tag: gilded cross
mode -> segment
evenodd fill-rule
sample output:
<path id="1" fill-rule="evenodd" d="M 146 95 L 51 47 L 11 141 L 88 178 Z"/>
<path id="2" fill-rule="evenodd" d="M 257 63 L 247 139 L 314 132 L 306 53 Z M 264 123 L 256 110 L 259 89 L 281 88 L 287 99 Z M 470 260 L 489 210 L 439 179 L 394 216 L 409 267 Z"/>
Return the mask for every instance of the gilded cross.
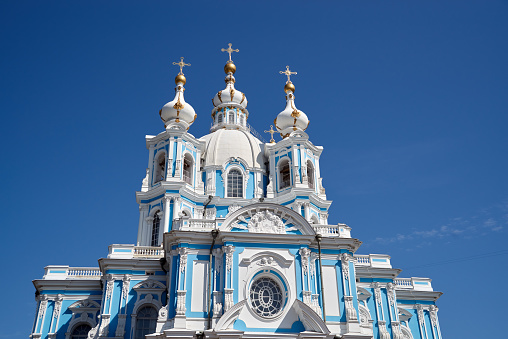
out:
<path id="1" fill-rule="evenodd" d="M 271 134 L 271 138 L 270 143 L 275 143 L 275 140 L 273 138 L 273 134 L 277 132 L 274 130 L 273 129 L 273 125 L 271 125 L 270 128 L 270 130 L 266 131 L 268 130 L 263 131 L 266 133 L 270 133 Z"/>
<path id="2" fill-rule="evenodd" d="M 226 49 L 222 48 L 221 51 L 223 52 L 227 52 L 229 55 L 229 61 L 232 61 L 231 56 L 232 52 L 239 52 L 239 50 L 237 49 L 232 49 L 232 43 L 228 43 L 228 46 L 230 46 Z"/>
<path id="3" fill-rule="evenodd" d="M 183 75 L 183 67 L 186 66 L 191 66 L 191 64 L 188 64 L 184 63 L 184 57 L 181 57 L 181 61 L 179 62 L 173 62 L 173 65 L 178 65 L 180 68 L 180 72 L 178 73 Z"/>
<path id="4" fill-rule="evenodd" d="M 287 67 L 286 65 L 286 69 L 287 70 L 278 72 L 281 74 L 285 74 L 288 78 L 287 82 L 290 82 L 290 77 L 291 75 L 295 75 L 298 73 L 296 72 L 291 72 L 288 65 Z"/>

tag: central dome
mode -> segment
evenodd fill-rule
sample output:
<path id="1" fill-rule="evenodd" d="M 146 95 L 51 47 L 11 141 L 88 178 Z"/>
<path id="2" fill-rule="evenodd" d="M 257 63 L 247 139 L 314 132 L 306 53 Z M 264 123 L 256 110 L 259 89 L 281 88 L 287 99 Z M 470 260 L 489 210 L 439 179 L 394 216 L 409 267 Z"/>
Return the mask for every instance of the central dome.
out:
<path id="1" fill-rule="evenodd" d="M 212 133 L 204 136 L 199 139 L 206 142 L 204 157 L 205 157 L 205 166 L 215 165 L 220 166 L 224 165 L 231 158 L 240 158 L 244 160 L 249 168 L 259 168 L 264 169 L 265 159 L 263 153 L 263 143 L 258 139 L 248 132 L 243 130 L 220 129 Z"/>

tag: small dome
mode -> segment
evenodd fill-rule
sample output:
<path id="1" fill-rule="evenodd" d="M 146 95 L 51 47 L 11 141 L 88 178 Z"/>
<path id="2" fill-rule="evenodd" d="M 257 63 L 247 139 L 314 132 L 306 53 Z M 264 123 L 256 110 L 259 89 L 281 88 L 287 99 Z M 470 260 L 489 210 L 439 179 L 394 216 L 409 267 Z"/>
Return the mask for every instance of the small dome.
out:
<path id="1" fill-rule="evenodd" d="M 293 91 L 286 89 L 286 107 L 277 117 L 274 121 L 275 126 L 280 133 L 283 138 L 286 138 L 291 132 L 299 130 L 304 131 L 308 128 L 309 120 L 306 114 L 295 107 L 294 100 L 294 96 Z"/>
<path id="2" fill-rule="evenodd" d="M 260 168 L 264 169 L 265 165 L 265 161 L 262 149 L 263 143 L 247 131 L 242 130 L 220 129 L 199 139 L 206 142 L 204 157 L 205 161 L 204 166 L 208 166 L 212 165 L 221 166 L 232 158 L 240 158 L 244 160 L 249 168 Z"/>
<path id="3" fill-rule="evenodd" d="M 215 95 L 213 99 L 213 104 L 215 108 L 221 105 L 229 105 L 236 104 L 243 108 L 247 108 L 247 99 L 244 93 L 235 89 L 234 85 L 235 79 L 231 72 L 225 78 L 226 85 L 226 89 L 220 91 Z"/>
<path id="4" fill-rule="evenodd" d="M 172 123 L 183 123 L 187 129 L 194 121 L 197 116 L 192 106 L 185 102 L 184 95 L 185 88 L 183 86 L 185 82 L 183 75 L 179 76 L 174 80 L 177 82 L 175 98 L 163 106 L 159 113 L 166 127 Z"/>

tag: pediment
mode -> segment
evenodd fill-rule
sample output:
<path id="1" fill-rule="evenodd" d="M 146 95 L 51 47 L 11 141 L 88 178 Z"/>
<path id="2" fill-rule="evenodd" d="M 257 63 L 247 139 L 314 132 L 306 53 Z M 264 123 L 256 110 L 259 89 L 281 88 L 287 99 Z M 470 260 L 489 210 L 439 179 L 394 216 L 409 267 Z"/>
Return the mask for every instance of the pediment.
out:
<path id="1" fill-rule="evenodd" d="M 220 228 L 221 231 L 234 232 L 265 233 L 263 234 L 285 234 L 308 235 L 315 235 L 313 228 L 300 214 L 286 207 L 280 205 L 269 203 L 255 203 L 239 209 L 234 212 L 229 214 Z"/>

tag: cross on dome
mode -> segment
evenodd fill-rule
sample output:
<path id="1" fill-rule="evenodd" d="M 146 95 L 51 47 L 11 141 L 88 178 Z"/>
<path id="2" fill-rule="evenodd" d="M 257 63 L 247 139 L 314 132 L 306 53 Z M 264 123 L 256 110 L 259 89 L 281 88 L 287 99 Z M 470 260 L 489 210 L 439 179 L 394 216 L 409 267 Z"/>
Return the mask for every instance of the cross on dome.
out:
<path id="1" fill-rule="evenodd" d="M 183 75 L 183 67 L 186 66 L 191 66 L 190 62 L 189 64 L 184 63 L 184 57 L 181 57 L 181 61 L 179 62 L 173 62 L 173 65 L 178 65 L 180 67 L 180 71 L 179 74 Z"/>
<path id="2" fill-rule="evenodd" d="M 263 132 L 268 133 L 272 134 L 271 135 L 271 138 L 270 143 L 275 143 L 275 140 L 273 138 L 273 134 L 277 132 L 274 130 L 273 129 L 273 125 L 270 125 L 270 130 L 266 130 Z"/>
<path id="3" fill-rule="evenodd" d="M 288 78 L 287 83 L 292 81 L 290 81 L 290 77 L 291 75 L 295 75 L 298 73 L 296 72 L 291 72 L 288 65 L 287 67 L 286 65 L 286 70 L 284 71 L 279 71 L 280 74 L 285 74 Z"/>
<path id="4" fill-rule="evenodd" d="M 232 52 L 239 52 L 239 50 L 237 49 L 232 49 L 232 43 L 228 43 L 228 46 L 230 46 L 226 49 L 222 48 L 221 51 L 223 52 L 227 52 L 229 55 L 229 61 L 233 62 L 232 61 L 231 56 Z"/>

